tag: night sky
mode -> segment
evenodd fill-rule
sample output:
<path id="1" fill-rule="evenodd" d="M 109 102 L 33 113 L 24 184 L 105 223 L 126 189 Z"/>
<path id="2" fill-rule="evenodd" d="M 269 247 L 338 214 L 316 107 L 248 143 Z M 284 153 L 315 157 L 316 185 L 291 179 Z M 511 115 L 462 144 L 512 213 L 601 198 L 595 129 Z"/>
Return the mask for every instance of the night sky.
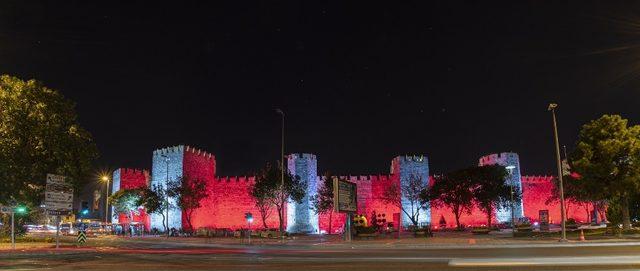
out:
<path id="1" fill-rule="evenodd" d="M 214 153 L 218 160 L 218 175 L 246 175 L 280 155 L 280 117 L 273 109 L 282 108 L 286 114 L 286 152 L 309 152 L 318 155 L 320 171 L 354 175 L 388 173 L 390 161 L 396 155 L 427 154 L 433 173 L 443 172 L 475 164 L 481 155 L 509 150 L 519 153 L 524 174 L 539 175 L 554 174 L 555 168 L 551 114 L 546 110 L 549 102 L 558 102 L 560 142 L 571 151 L 580 125 L 605 113 L 618 113 L 638 124 L 640 117 L 640 4 L 599 4 L 544 2 L 454 4 L 443 1 L 437 4 L 426 1 L 298 1 L 235 1 L 193 4 L 176 1 L 166 5 L 154 2 L 97 4 L 92 1 L 0 1 L 0 72 L 26 79 L 37 78 L 76 102 L 81 124 L 92 133 L 102 155 L 96 165 L 101 168 L 133 167 L 150 168 L 152 150 L 185 143 Z"/>

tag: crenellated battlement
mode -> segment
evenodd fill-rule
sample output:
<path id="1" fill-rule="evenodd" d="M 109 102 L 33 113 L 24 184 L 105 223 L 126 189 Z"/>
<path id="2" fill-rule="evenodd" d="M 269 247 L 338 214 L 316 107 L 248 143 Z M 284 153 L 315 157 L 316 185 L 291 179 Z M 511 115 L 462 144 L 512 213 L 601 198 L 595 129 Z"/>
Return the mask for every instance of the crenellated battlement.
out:
<path id="1" fill-rule="evenodd" d="M 368 175 L 348 176 L 339 176 L 339 178 L 342 178 L 348 180 L 352 182 L 372 182 L 383 181 L 387 181 L 391 179 L 391 175 L 385 175 L 379 174 L 381 175 Z"/>
<path id="2" fill-rule="evenodd" d="M 217 182 L 255 182 L 255 176 L 226 176 L 222 177 L 216 177 L 214 180 Z"/>
<path id="3" fill-rule="evenodd" d="M 317 160 L 316 155 L 307 153 L 293 153 L 286 156 L 289 159 L 302 159 L 313 160 Z"/>
<path id="4" fill-rule="evenodd" d="M 121 175 L 122 174 L 137 175 L 143 175 L 147 176 L 149 175 L 149 171 L 148 170 L 129 168 L 119 168 L 116 170 L 120 170 Z"/>
<path id="5" fill-rule="evenodd" d="M 427 156 L 423 155 L 405 155 L 403 156 L 398 156 L 393 159 L 393 161 L 406 162 L 428 162 L 428 160 Z"/>
<path id="6" fill-rule="evenodd" d="M 552 181 L 555 177 L 556 176 L 544 175 L 539 175 L 541 176 L 535 175 L 531 175 L 533 176 L 521 176 L 523 184 L 524 183 L 545 182 L 547 182 Z"/>
<path id="7" fill-rule="evenodd" d="M 186 146 L 185 151 L 185 152 L 189 152 L 197 155 L 205 157 L 209 159 L 215 159 L 215 155 L 197 148 L 189 146 Z"/>
<path id="8" fill-rule="evenodd" d="M 498 163 L 497 162 L 497 161 L 502 160 L 509 158 L 513 159 L 517 159 L 519 158 L 517 153 L 509 152 L 503 152 L 501 153 L 491 154 L 483 156 L 479 159 L 481 165 Z"/>
<path id="9" fill-rule="evenodd" d="M 167 147 L 154 150 L 153 153 L 154 156 L 158 155 L 176 153 L 185 151 L 184 150 L 184 145 L 176 145 L 178 146 Z"/>

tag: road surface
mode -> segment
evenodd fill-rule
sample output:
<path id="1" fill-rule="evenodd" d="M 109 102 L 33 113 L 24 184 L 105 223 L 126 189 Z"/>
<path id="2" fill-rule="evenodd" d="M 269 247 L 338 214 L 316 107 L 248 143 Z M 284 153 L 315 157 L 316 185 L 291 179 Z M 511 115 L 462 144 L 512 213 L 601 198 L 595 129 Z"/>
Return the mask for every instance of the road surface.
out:
<path id="1" fill-rule="evenodd" d="M 135 270 L 323 270 L 393 270 L 397 271 L 406 270 L 629 270 L 640 269 L 640 244 L 599 244 L 587 246 L 557 246 L 551 245 L 531 247 L 526 246 L 447 248 L 428 247 L 422 248 L 361 248 L 289 247 L 283 246 L 257 247 L 210 247 L 178 246 L 163 248 L 128 248 L 108 247 L 79 249 L 69 248 L 54 252 L 50 249 L 33 250 L 15 253 L 0 252 L 0 269 L 29 270 L 108 270 L 112 271 Z"/>

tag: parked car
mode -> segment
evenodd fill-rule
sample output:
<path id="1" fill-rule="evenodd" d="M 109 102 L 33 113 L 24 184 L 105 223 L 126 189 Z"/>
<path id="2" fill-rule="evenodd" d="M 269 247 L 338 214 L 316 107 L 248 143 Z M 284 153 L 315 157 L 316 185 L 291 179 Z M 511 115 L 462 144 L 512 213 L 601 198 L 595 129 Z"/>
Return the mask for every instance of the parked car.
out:
<path id="1" fill-rule="evenodd" d="M 275 228 L 267 228 L 269 229 L 264 229 L 260 231 L 260 237 L 265 238 L 273 238 L 280 237 L 281 235 L 279 230 Z"/>

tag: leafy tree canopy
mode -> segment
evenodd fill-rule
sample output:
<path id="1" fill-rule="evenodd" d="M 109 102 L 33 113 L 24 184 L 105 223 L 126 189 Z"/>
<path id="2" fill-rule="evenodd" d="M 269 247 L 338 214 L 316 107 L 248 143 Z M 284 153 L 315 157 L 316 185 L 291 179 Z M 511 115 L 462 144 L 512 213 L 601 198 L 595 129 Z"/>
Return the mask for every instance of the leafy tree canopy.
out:
<path id="1" fill-rule="evenodd" d="M 10 201 L 25 202 L 36 206 L 40 204 L 44 197 L 45 179 L 47 173 L 66 175 L 77 191 L 90 179 L 92 162 L 99 154 L 90 134 L 79 125 L 74 108 L 74 103 L 64 97 L 57 91 L 47 88 L 39 82 L 34 80 L 25 81 L 8 75 L 1 75 L 0 80 L 0 181 L 0 203 L 6 203 Z"/>
<path id="2" fill-rule="evenodd" d="M 579 196 L 594 200 L 620 200 L 623 219 L 623 224 L 626 229 L 630 228 L 629 207 L 629 198 L 635 195 L 640 187 L 640 125 L 629 126 L 627 120 L 618 115 L 605 115 L 582 126 L 575 151 L 572 153 L 570 162 L 573 170 L 582 177 L 571 184 L 576 186 L 574 190 L 586 192 L 590 194 Z"/>

